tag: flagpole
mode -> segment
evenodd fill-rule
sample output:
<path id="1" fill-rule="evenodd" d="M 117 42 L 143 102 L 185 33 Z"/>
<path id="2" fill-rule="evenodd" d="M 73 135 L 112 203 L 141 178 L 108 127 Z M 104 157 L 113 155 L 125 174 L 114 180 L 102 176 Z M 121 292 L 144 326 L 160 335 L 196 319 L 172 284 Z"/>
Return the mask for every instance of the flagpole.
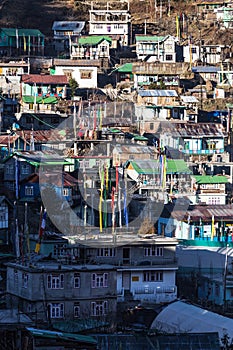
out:
<path id="1" fill-rule="evenodd" d="M 25 210 L 24 225 L 24 230 L 25 236 L 27 240 L 27 247 L 29 260 L 30 262 L 30 244 L 29 233 L 28 224 L 28 220 L 27 216 L 28 217 L 27 213 L 28 209 L 27 202 L 25 202 Z"/>

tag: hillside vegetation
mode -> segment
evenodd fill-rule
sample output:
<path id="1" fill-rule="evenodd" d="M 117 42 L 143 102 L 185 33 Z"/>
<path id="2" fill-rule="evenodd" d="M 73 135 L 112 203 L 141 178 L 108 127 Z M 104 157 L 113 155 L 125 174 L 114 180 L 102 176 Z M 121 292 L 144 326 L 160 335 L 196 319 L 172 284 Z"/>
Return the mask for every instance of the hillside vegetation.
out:
<path id="1" fill-rule="evenodd" d="M 206 42 L 227 44 L 230 45 L 233 32 L 225 30 L 220 30 L 217 24 L 212 20 L 207 21 L 198 16 L 196 12 L 195 1 L 182 0 L 178 1 L 140 0 L 129 0 L 129 5 L 132 18 L 133 27 L 133 31 L 145 33 L 145 22 L 148 34 L 167 34 L 176 35 L 176 16 L 184 14 L 184 32 L 182 36 L 184 40 L 191 35 L 196 40 L 205 40 Z M 52 26 L 54 21 L 71 20 L 84 20 L 88 23 L 89 17 L 88 12 L 92 3 L 95 8 L 106 6 L 106 0 L 96 2 L 83 0 L 15 0 L 0 0 L 0 27 L 6 27 L 29 28 L 37 28 L 48 37 L 52 37 Z M 119 8 L 119 6 L 126 8 L 126 3 L 120 0 L 116 1 L 107 1 L 112 8 Z M 154 7 L 157 2 L 157 8 Z"/>

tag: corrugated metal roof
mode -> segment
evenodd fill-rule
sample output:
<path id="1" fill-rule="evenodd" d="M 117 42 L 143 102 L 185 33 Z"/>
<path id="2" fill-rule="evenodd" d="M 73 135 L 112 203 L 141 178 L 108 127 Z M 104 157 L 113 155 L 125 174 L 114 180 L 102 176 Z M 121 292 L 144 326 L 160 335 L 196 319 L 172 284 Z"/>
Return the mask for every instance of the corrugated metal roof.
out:
<path id="1" fill-rule="evenodd" d="M 40 97 L 36 96 L 36 103 L 39 104 L 56 104 L 58 101 L 56 97 Z M 28 103 L 29 104 L 34 103 L 35 97 L 33 96 L 22 96 L 22 100 L 24 103 Z"/>
<path id="2" fill-rule="evenodd" d="M 19 136 L 17 135 L 0 135 L 0 144 L 3 145 L 8 145 L 9 140 L 10 141 L 10 145 L 11 144 L 17 140 Z"/>
<path id="3" fill-rule="evenodd" d="M 216 137 L 224 137 L 226 136 L 225 129 L 221 124 L 209 123 L 175 123 L 171 125 L 171 130 L 174 134 L 176 131 L 177 135 L 184 137 L 198 137 L 200 138 L 205 136 Z"/>
<path id="4" fill-rule="evenodd" d="M 75 342 L 91 344 L 97 344 L 97 342 L 93 337 L 89 336 L 81 335 L 72 333 L 68 333 L 53 331 L 41 329 L 31 328 L 32 327 L 27 327 L 27 330 L 31 333 L 36 337 L 41 337 L 58 339 L 59 338 L 61 340 L 67 340 L 71 342 Z"/>
<path id="5" fill-rule="evenodd" d="M 198 101 L 198 99 L 194 96 L 187 96 L 181 95 L 180 97 L 183 102 L 186 103 L 197 103 Z"/>
<path id="6" fill-rule="evenodd" d="M 178 95 L 176 91 L 174 90 L 139 90 L 138 93 L 141 97 L 161 97 L 159 96 L 166 97 L 177 97 Z"/>
<path id="7" fill-rule="evenodd" d="M 136 171 L 140 174 L 159 174 L 161 171 L 161 165 L 159 161 L 160 160 L 136 160 L 135 161 L 131 161 L 127 162 L 130 163 Z M 167 171 L 166 169 L 167 174 L 176 174 L 174 173 L 190 174 L 192 173 L 183 159 L 176 159 L 178 160 L 172 159 L 167 159 Z"/>
<path id="8" fill-rule="evenodd" d="M 125 64 L 117 68 L 116 71 L 120 72 L 121 73 L 132 73 L 132 69 L 133 65 L 132 63 L 125 63 Z"/>
<path id="9" fill-rule="evenodd" d="M 99 35 L 100 36 L 94 35 L 90 35 L 92 36 L 81 36 L 78 41 L 78 44 L 81 45 L 86 46 L 84 45 L 92 46 L 97 45 L 103 41 L 105 40 L 111 44 L 112 40 L 109 36 Z"/>
<path id="10" fill-rule="evenodd" d="M 209 176 L 207 175 L 193 175 L 194 178 L 198 184 L 222 184 L 227 183 L 229 182 L 227 177 L 222 175 Z"/>
<path id="11" fill-rule="evenodd" d="M 67 76 L 63 75 L 51 75 L 29 74 L 23 74 L 21 78 L 21 81 L 26 84 L 64 84 L 68 84 L 68 81 Z"/>
<path id="12" fill-rule="evenodd" d="M 52 61 L 54 62 L 54 66 L 78 66 L 76 67 L 85 66 L 90 67 L 92 66 L 99 67 L 101 63 L 100 60 L 89 60 L 85 59 L 81 60 L 67 59 L 56 59 L 56 58 Z"/>
<path id="13" fill-rule="evenodd" d="M 212 66 L 197 66 L 192 68 L 192 72 L 203 73 L 216 73 L 222 69 L 220 67 Z"/>
<path id="14" fill-rule="evenodd" d="M 152 42 L 156 43 L 165 41 L 169 36 L 168 35 L 164 36 L 145 35 L 135 35 L 135 38 L 136 42 Z"/>
<path id="15" fill-rule="evenodd" d="M 220 340 L 226 333 L 232 338 L 233 319 L 229 318 L 196 306 L 181 301 L 177 301 L 170 304 L 161 311 L 155 319 L 151 325 L 151 329 L 157 329 L 161 332 L 170 333 L 175 333 L 180 332 L 189 333 L 218 332 Z"/>
<path id="16" fill-rule="evenodd" d="M 56 21 L 53 23 L 52 30 L 57 31 L 64 31 L 71 30 L 76 33 L 80 33 L 83 29 L 85 25 L 85 22 L 83 21 Z"/>
<path id="17" fill-rule="evenodd" d="M 194 221 L 199 220 L 201 217 L 202 221 L 211 221 L 213 214 L 216 220 L 224 220 L 233 221 L 233 207 L 232 203 L 227 205 L 211 205 L 207 206 L 203 205 L 198 205 L 193 208 L 193 210 L 189 210 L 186 212 L 190 215 L 190 219 Z"/>
<path id="18" fill-rule="evenodd" d="M 66 140 L 66 138 L 59 130 L 55 129 L 56 130 L 22 130 L 16 131 L 16 134 L 28 142 L 31 140 L 32 135 L 33 133 L 33 136 L 34 142 L 38 143 L 39 142 L 50 142 L 52 141 L 57 142 Z"/>
<path id="19" fill-rule="evenodd" d="M 44 37 L 44 33 L 43 35 L 40 30 L 36 29 L 32 29 L 10 28 L 1 28 L 1 32 L 2 30 L 7 36 L 11 36 L 16 37 L 16 33 L 18 32 L 18 36 L 22 36 L 21 37 L 25 36 Z"/>

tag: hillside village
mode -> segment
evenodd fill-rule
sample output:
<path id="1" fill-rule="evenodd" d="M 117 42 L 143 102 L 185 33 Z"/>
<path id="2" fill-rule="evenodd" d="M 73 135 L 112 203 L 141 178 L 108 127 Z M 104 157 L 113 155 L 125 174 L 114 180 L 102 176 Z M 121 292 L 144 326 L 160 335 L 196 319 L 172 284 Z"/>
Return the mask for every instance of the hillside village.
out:
<path id="1" fill-rule="evenodd" d="M 203 349 L 232 349 L 233 303 L 233 186 L 233 46 L 233 9 L 231 1 L 185 1 L 139 1 L 47 3 L 47 13 L 44 4 L 21 2 L 17 19 L 7 0 L 1 3 L 0 36 L 0 251 L 1 264 L 0 285 L 0 349 L 24 350 L 47 349 L 125 349 L 180 348 L 184 341 L 191 350 L 200 343 Z M 24 9 L 28 15 L 24 22 L 21 17 Z M 38 22 L 33 21 L 38 10 Z"/>

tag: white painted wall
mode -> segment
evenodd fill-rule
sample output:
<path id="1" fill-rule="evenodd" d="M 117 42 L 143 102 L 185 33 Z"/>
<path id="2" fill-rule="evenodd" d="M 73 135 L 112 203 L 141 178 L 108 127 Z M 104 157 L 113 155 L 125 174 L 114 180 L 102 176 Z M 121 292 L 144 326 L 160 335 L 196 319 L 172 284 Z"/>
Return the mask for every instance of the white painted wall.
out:
<path id="1" fill-rule="evenodd" d="M 65 72 L 70 71 L 72 72 L 72 78 L 76 80 L 79 84 L 79 88 L 97 88 L 97 67 L 93 66 L 66 66 L 56 66 L 54 75 L 65 75 Z M 91 77 L 87 79 L 82 78 L 82 73 L 84 72 L 91 72 Z"/>

